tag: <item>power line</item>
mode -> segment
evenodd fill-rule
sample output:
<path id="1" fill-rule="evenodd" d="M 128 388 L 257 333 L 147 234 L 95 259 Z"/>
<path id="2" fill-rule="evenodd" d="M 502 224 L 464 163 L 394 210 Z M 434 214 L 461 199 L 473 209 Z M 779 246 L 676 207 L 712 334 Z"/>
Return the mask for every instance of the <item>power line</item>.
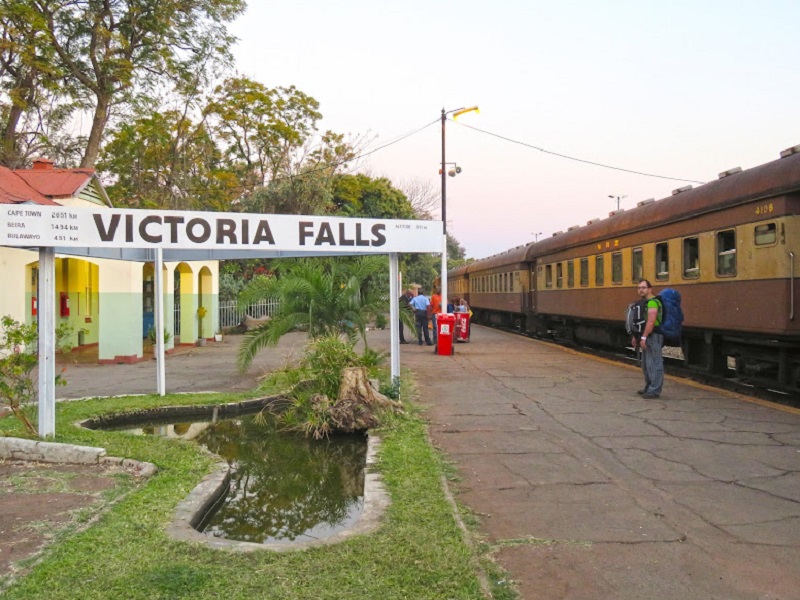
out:
<path id="1" fill-rule="evenodd" d="M 548 154 L 571 160 L 604 168 L 621 171 L 644 176 L 690 183 L 704 184 L 706 182 L 683 178 L 678 178 L 642 172 L 587 160 L 551 151 L 520 141 L 516 140 L 491 132 L 474 127 L 461 122 L 447 119 L 459 125 L 502 140 L 527 147 Z"/>

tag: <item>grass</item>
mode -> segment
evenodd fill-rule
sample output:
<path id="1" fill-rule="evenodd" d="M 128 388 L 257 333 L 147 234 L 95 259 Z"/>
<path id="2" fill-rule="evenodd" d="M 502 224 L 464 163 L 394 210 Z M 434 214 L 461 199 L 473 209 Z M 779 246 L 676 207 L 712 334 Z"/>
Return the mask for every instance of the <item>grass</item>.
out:
<path id="1" fill-rule="evenodd" d="M 150 396 L 62 403 L 57 408 L 57 441 L 105 447 L 109 454 L 156 463 L 159 473 L 115 504 L 91 527 L 49 547 L 39 565 L 5 592 L 6 599 L 53 598 L 147 598 L 215 598 L 334 599 L 358 597 L 389 599 L 483 599 L 474 565 L 486 559 L 465 544 L 439 481 L 446 468 L 439 454 L 428 444 L 425 424 L 412 405 L 406 415 L 394 417 L 382 433 L 380 469 L 393 502 L 379 531 L 332 546 L 288 553 L 259 552 L 240 554 L 174 541 L 163 532 L 175 507 L 208 471 L 214 459 L 192 443 L 112 432 L 82 430 L 72 423 L 103 413 L 165 405 L 241 401 L 242 395 L 206 395 Z M 0 421 L 0 435 L 21 435 L 10 418 Z"/>

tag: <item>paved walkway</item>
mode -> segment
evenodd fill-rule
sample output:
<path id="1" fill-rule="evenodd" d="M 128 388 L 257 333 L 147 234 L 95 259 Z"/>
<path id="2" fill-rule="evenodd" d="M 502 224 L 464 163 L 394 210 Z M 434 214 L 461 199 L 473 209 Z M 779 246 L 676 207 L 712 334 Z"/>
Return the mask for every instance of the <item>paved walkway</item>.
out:
<path id="1" fill-rule="evenodd" d="M 454 358 L 421 356 L 409 352 L 405 363 L 415 371 L 430 411 L 432 440 L 456 463 L 463 477 L 459 499 L 481 518 L 483 534 L 498 548 L 497 559 L 511 573 L 525 599 L 800 599 L 800 411 L 776 409 L 669 378 L 660 400 L 643 400 L 635 394 L 643 377 L 638 369 L 582 356 L 555 346 L 485 328 L 475 328 L 471 344 L 458 345 Z"/>
<path id="2" fill-rule="evenodd" d="M 800 599 L 800 411 L 773 407 L 668 378 L 661 400 L 642 400 L 634 392 L 642 386 L 638 369 L 610 363 L 518 336 L 477 327 L 469 344 L 458 344 L 455 357 L 435 357 L 428 346 L 401 345 L 402 366 L 415 372 L 423 402 L 427 405 L 433 441 L 454 461 L 462 475 L 458 499 L 480 517 L 482 534 L 497 548 L 496 555 L 526 599 L 648 600 L 659 599 Z M 246 379 L 236 372 L 233 360 L 236 338 L 167 359 L 167 391 L 247 389 L 261 372 L 283 365 L 285 355 L 298 353 L 303 338 L 288 336 L 277 350 L 263 353 Z M 113 393 L 150 392 L 155 388 L 155 362 L 101 367 L 72 366 L 65 374 L 70 384 L 58 394 L 71 397 Z M 388 348 L 388 332 L 372 332 L 372 347 Z"/>

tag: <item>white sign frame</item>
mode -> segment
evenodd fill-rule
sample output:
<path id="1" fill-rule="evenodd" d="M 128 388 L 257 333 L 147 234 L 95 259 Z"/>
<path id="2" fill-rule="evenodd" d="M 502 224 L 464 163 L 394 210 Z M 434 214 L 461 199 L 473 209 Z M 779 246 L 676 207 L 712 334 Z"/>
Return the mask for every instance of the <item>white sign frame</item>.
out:
<path id="1" fill-rule="evenodd" d="M 390 299 L 399 297 L 398 253 L 442 253 L 443 225 L 442 221 L 351 218 L 340 217 L 100 208 L 15 204 L 0 206 L 0 245 L 39 251 L 39 434 L 42 438 L 55 436 L 55 388 L 53 384 L 55 356 L 55 254 L 138 261 L 178 261 L 317 256 L 335 256 L 388 254 L 390 258 Z M 398 313 L 395 303 L 391 301 L 391 377 L 398 383 L 400 375 Z M 157 393 L 166 395 L 163 343 L 157 343 Z M 163 327 L 163 293 L 158 293 L 155 309 L 159 332 Z"/>

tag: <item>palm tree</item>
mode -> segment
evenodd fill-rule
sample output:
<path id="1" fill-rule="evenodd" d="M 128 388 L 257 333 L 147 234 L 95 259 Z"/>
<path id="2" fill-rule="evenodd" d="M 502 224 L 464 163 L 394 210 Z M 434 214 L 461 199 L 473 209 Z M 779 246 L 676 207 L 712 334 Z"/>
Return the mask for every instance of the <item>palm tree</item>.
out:
<path id="1" fill-rule="evenodd" d="M 279 260 L 274 263 L 278 276 L 255 278 L 239 295 L 239 307 L 245 307 L 262 299 L 279 299 L 279 310 L 268 322 L 247 333 L 238 354 L 237 361 L 240 369 L 246 370 L 261 349 L 275 345 L 284 334 L 295 330 L 306 331 L 311 339 L 333 334 L 345 334 L 354 345 L 360 335 L 366 345 L 366 327 L 371 318 L 388 310 L 388 268 L 386 256 L 364 256 L 359 258 Z"/>

